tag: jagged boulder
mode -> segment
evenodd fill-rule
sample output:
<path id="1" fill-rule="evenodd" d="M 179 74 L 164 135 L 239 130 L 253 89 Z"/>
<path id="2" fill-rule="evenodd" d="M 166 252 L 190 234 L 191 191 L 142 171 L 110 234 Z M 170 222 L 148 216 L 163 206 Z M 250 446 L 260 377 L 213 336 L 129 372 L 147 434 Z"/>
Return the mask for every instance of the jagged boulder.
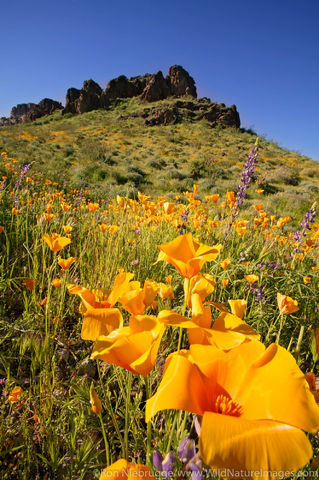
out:
<path id="1" fill-rule="evenodd" d="M 84 81 L 82 89 L 79 96 L 74 102 L 76 113 L 83 113 L 91 111 L 100 108 L 100 98 L 102 91 L 101 87 L 91 79 Z"/>
<path id="2" fill-rule="evenodd" d="M 63 107 L 61 103 L 48 98 L 47 98 L 40 100 L 39 104 L 37 104 L 33 110 L 31 110 L 28 116 L 30 121 L 37 120 L 35 119 L 40 118 L 46 115 L 49 115 L 53 113 L 57 110 L 63 109 Z"/>
<path id="3" fill-rule="evenodd" d="M 35 120 L 44 116 L 51 114 L 58 109 L 62 109 L 63 107 L 61 103 L 48 98 L 45 98 L 37 104 L 32 103 L 24 104 L 19 104 L 11 109 L 10 118 L 5 121 L 3 120 L 2 124 L 13 124 L 26 122 Z"/>
<path id="4" fill-rule="evenodd" d="M 197 93 L 194 80 L 182 66 L 174 65 L 169 68 L 168 76 L 165 78 L 170 88 L 171 95 L 179 97 L 189 95 L 197 99 Z"/>
<path id="5" fill-rule="evenodd" d="M 141 95 L 147 84 L 151 76 L 150 74 L 146 74 L 142 76 L 132 77 L 129 80 L 126 76 L 122 75 L 110 81 L 101 96 L 101 107 L 108 107 L 110 104 L 110 102 L 118 98 L 130 98 L 136 96 Z"/>
<path id="6" fill-rule="evenodd" d="M 14 123 L 21 123 L 29 120 L 30 111 L 31 112 L 35 109 L 36 105 L 36 104 L 32 103 L 29 103 L 25 104 L 19 104 L 12 108 L 10 115 L 10 120 Z"/>
<path id="7" fill-rule="evenodd" d="M 160 71 L 155 74 L 151 75 L 142 93 L 141 98 L 146 101 L 151 102 L 161 100 L 167 98 L 170 94 L 170 89 L 168 84 L 164 78 L 162 72 Z"/>
<path id="8" fill-rule="evenodd" d="M 165 108 L 161 108 L 151 110 L 152 114 L 153 115 L 145 120 L 145 124 L 149 126 L 160 125 L 166 125 L 173 124 L 177 123 L 178 119 L 178 109 L 175 107 L 167 107 Z"/>
<path id="9" fill-rule="evenodd" d="M 91 111 L 100 108 L 100 99 L 102 91 L 101 87 L 97 83 L 91 79 L 84 81 L 83 86 L 81 90 L 74 88 L 70 88 L 67 90 L 65 107 L 63 110 L 62 114 L 71 113 L 73 114 L 78 113 L 83 113 Z"/>
<path id="10" fill-rule="evenodd" d="M 72 87 L 67 90 L 66 96 L 65 107 L 62 112 L 62 115 L 69 113 L 75 114 L 76 113 L 75 102 L 78 98 L 80 96 L 81 90 Z"/>
<path id="11" fill-rule="evenodd" d="M 225 104 L 211 103 L 210 107 L 203 113 L 201 118 L 205 119 L 212 123 L 212 126 L 219 124 L 227 126 L 233 126 L 239 129 L 240 125 L 240 118 L 235 105 L 233 105 L 230 107 L 226 107 Z"/>

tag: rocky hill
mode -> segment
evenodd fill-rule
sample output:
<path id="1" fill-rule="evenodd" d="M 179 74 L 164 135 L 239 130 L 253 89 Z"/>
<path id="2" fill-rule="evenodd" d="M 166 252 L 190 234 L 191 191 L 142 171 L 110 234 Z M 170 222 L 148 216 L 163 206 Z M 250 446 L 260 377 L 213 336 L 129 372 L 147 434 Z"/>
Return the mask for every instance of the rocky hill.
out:
<path id="1" fill-rule="evenodd" d="M 62 115 L 69 114 L 81 114 L 102 108 L 111 110 L 118 99 L 123 99 L 137 97 L 146 103 L 155 102 L 169 98 L 191 97 L 197 99 L 195 81 L 183 67 L 174 65 L 169 68 L 168 74 L 165 78 L 160 70 L 155 74 L 147 74 L 140 76 L 128 78 L 123 75 L 111 80 L 104 90 L 92 79 L 84 81 L 82 89 L 72 88 L 67 89 L 65 107 L 60 103 L 47 98 L 43 99 L 37 104 L 31 103 L 18 105 L 12 108 L 9 118 L 1 117 L 0 126 L 29 122 L 50 114 L 57 110 L 62 110 Z M 240 128 L 240 119 L 235 104 L 228 108 L 223 104 L 212 102 L 207 98 L 202 98 L 200 104 L 189 101 L 177 101 L 167 109 L 146 108 L 142 114 L 146 124 L 150 126 L 164 124 L 177 123 L 180 115 L 180 109 L 187 110 L 189 117 L 208 120 L 213 127 L 218 124 Z"/>

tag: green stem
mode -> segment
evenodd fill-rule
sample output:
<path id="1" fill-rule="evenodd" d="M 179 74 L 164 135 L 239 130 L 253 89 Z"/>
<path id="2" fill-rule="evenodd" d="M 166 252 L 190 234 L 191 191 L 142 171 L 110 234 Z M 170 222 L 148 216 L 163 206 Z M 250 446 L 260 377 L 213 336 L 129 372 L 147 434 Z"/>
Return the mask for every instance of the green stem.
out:
<path id="1" fill-rule="evenodd" d="M 109 466 L 110 464 L 110 458 L 109 445 L 106 436 L 106 434 L 103 421 L 102 416 L 100 413 L 98 416 L 101 424 L 102 432 L 104 440 L 105 447 L 106 453 L 106 465 Z"/>
<path id="2" fill-rule="evenodd" d="M 185 316 L 186 308 L 187 308 L 189 292 L 190 288 L 190 280 L 189 278 L 185 278 L 184 281 L 184 301 L 182 309 L 182 315 Z M 183 330 L 180 326 L 179 331 L 178 347 L 177 351 L 179 351 L 181 349 L 182 339 Z"/>
<path id="3" fill-rule="evenodd" d="M 151 464 L 151 419 L 147 424 L 147 443 L 146 448 L 147 446 L 146 453 L 146 464 Z M 147 375 L 145 378 L 146 398 L 147 401 L 151 396 L 151 384 L 150 379 Z"/>
<path id="4" fill-rule="evenodd" d="M 284 315 L 282 313 L 280 316 L 280 325 L 275 344 L 279 344 L 279 341 L 282 329 L 284 325 L 285 321 Z"/>
<path id="5" fill-rule="evenodd" d="M 96 362 L 98 373 L 100 383 L 102 391 L 103 391 L 104 399 L 106 407 L 111 416 L 113 424 L 122 447 L 123 455 L 125 450 L 123 438 L 121 434 L 117 420 L 113 410 L 112 405 L 109 399 L 108 394 L 105 389 L 103 383 L 98 359 Z"/>
<path id="6" fill-rule="evenodd" d="M 132 372 L 129 371 L 128 374 L 127 391 L 126 396 L 126 400 L 125 421 L 125 429 L 124 436 L 125 454 L 125 458 L 128 459 L 128 437 L 129 421 L 129 417 L 130 397 L 131 393 L 132 377 Z"/>
<path id="7" fill-rule="evenodd" d="M 296 360 L 297 362 L 298 363 L 300 355 L 300 350 L 303 337 L 304 333 L 305 327 L 303 324 L 300 329 L 300 330 L 299 334 L 295 351 Z"/>
<path id="8" fill-rule="evenodd" d="M 168 454 L 170 450 L 176 425 L 177 421 L 177 412 L 175 412 L 173 423 L 171 427 L 171 430 L 168 442 L 166 449 L 166 453 Z"/>

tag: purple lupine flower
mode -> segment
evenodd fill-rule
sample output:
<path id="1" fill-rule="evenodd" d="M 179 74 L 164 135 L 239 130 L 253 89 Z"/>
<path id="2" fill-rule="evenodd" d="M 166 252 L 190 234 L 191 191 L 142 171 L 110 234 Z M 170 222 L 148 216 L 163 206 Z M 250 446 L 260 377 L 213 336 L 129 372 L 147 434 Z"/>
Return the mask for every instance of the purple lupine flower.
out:
<path id="1" fill-rule="evenodd" d="M 187 223 L 189 218 L 189 213 L 187 209 L 181 214 L 181 223 L 177 225 L 177 228 L 180 228 L 179 233 L 181 235 L 183 235 L 184 234 L 187 227 Z"/>
<path id="2" fill-rule="evenodd" d="M 190 439 L 188 436 L 179 444 L 177 452 L 179 457 L 183 463 L 185 463 L 194 457 L 196 453 L 196 448 L 194 440 Z"/>
<path id="3" fill-rule="evenodd" d="M 80 206 L 82 202 L 82 198 L 83 194 L 82 190 L 79 190 L 79 191 L 76 204 L 77 207 L 81 207 Z"/>
<path id="4" fill-rule="evenodd" d="M 307 233 L 307 231 L 311 231 L 311 223 L 314 223 L 316 215 L 316 201 L 311 207 L 309 211 L 305 213 L 304 218 L 298 227 L 298 230 L 292 235 L 293 239 L 302 244 Z"/>
<path id="5" fill-rule="evenodd" d="M 192 472 L 191 476 L 193 480 L 201 480 L 202 478 L 201 470 L 202 464 L 201 459 L 197 450 L 194 440 L 187 436 L 180 444 L 178 448 L 178 455 L 184 466 L 185 471 L 189 471 Z"/>
<path id="6" fill-rule="evenodd" d="M 246 190 L 248 189 L 252 180 L 255 167 L 258 162 L 258 142 L 257 140 L 249 154 L 242 170 L 241 175 L 240 183 L 237 187 L 236 192 L 236 200 L 235 204 L 233 208 L 233 213 L 236 217 L 238 215 L 238 211 L 244 200 L 247 196 Z"/>
<path id="7" fill-rule="evenodd" d="M 263 284 L 258 284 L 256 288 L 254 285 L 256 284 L 249 284 L 247 281 L 247 285 L 249 285 L 250 289 L 254 292 L 255 296 L 255 300 L 259 302 L 264 303 L 267 299 L 265 295 L 264 289 L 262 285 Z"/>
<path id="8" fill-rule="evenodd" d="M 32 165 L 30 162 L 29 164 L 23 165 L 20 170 L 14 189 L 14 194 L 12 198 L 13 202 L 15 208 L 18 208 L 19 204 L 18 194 L 22 181 L 22 180 L 27 173 L 31 167 Z"/>
<path id="9" fill-rule="evenodd" d="M 153 454 L 153 464 L 154 466 L 157 470 L 162 472 L 162 477 L 166 478 L 170 477 L 173 473 L 174 468 L 174 464 L 177 460 L 173 452 L 169 452 L 163 460 L 163 458 L 162 454 L 158 451 L 154 451 Z"/>

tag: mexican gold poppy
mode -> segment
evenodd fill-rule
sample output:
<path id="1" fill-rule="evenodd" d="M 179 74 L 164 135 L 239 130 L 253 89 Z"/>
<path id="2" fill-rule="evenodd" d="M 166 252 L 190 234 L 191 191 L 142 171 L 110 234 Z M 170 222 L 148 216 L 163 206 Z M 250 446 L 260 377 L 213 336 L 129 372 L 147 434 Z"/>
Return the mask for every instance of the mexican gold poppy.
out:
<path id="1" fill-rule="evenodd" d="M 66 259 L 59 257 L 58 263 L 60 267 L 61 267 L 63 271 L 68 270 L 72 264 L 76 262 L 77 258 L 75 257 L 70 257 Z"/>
<path id="2" fill-rule="evenodd" d="M 120 328 L 112 332 L 107 336 L 100 336 L 95 343 L 91 357 L 93 359 L 100 359 L 106 362 L 114 364 L 126 369 L 134 373 L 146 376 L 154 367 L 158 350 L 162 336 L 165 330 L 165 325 L 159 322 L 156 317 L 144 315 L 130 316 L 129 326 Z"/>
<path id="3" fill-rule="evenodd" d="M 28 289 L 28 290 L 32 291 L 38 284 L 38 281 L 33 279 L 27 279 L 22 282 L 23 286 L 24 284 Z"/>
<path id="4" fill-rule="evenodd" d="M 102 412 L 102 405 L 100 400 L 94 388 L 93 381 L 90 386 L 90 403 L 92 412 L 98 415 Z"/>
<path id="5" fill-rule="evenodd" d="M 260 335 L 256 333 L 254 329 L 238 317 L 228 312 L 222 312 L 217 318 L 212 325 L 212 319 L 209 305 L 204 305 L 202 315 L 196 317 L 196 321 L 188 319 L 173 311 L 167 310 L 162 310 L 158 315 L 158 320 L 168 326 L 177 326 L 188 329 L 189 340 L 190 344 L 214 345 L 222 350 L 229 350 L 236 347 L 245 342 L 259 339 Z"/>
<path id="6" fill-rule="evenodd" d="M 227 269 L 230 264 L 231 263 L 229 259 L 228 258 L 223 260 L 220 263 L 221 267 L 225 270 Z"/>
<path id="7" fill-rule="evenodd" d="M 252 274 L 250 275 L 246 275 L 245 278 L 248 283 L 252 285 L 253 284 L 257 282 L 258 282 L 259 278 L 257 275 L 252 275 Z"/>
<path id="8" fill-rule="evenodd" d="M 91 291 L 80 286 L 74 285 L 69 285 L 68 288 L 70 294 L 75 294 L 79 295 L 82 301 L 80 309 L 84 315 L 81 333 L 81 339 L 94 341 L 101 335 L 107 335 L 112 331 L 122 326 L 123 324 L 123 319 L 120 310 L 116 308 L 111 308 L 112 304 L 110 303 L 108 298 L 104 300 L 103 295 L 103 291 Z M 106 295 L 108 297 L 108 291 Z"/>
<path id="9" fill-rule="evenodd" d="M 277 303 L 281 314 L 288 314 L 293 313 L 299 310 L 298 303 L 297 301 L 288 296 L 277 293 Z"/>
<path id="10" fill-rule="evenodd" d="M 212 275 L 208 274 L 203 274 L 205 275 L 199 273 L 190 279 L 189 292 L 188 301 L 188 305 L 192 310 L 192 317 L 195 322 L 197 322 L 197 317 L 198 317 L 204 314 L 204 310 L 203 303 L 206 297 L 210 295 L 214 290 L 216 285 L 216 281 Z"/>
<path id="11" fill-rule="evenodd" d="M 48 234 L 44 234 L 42 238 L 53 252 L 57 252 L 61 250 L 63 248 L 71 243 L 70 239 L 66 237 L 62 237 L 59 235 L 55 233 L 54 232 L 51 236 Z"/>
<path id="12" fill-rule="evenodd" d="M 120 459 L 103 470 L 98 480 L 134 480 L 137 478 L 141 478 L 146 479 L 151 478 L 153 479 L 154 477 L 149 467 L 141 464 L 133 464 L 124 459 Z"/>
<path id="13" fill-rule="evenodd" d="M 269 478 L 276 473 L 289 470 L 295 472 L 306 464 L 312 456 L 312 446 L 302 430 L 314 433 L 319 429 L 319 409 L 304 377 L 292 356 L 283 348 L 274 343 L 266 349 L 260 342 L 253 340 L 227 352 L 222 351 L 214 346 L 192 345 L 189 351 L 182 351 L 171 354 L 166 361 L 163 377 L 157 392 L 146 402 L 146 422 L 160 410 L 171 409 L 183 410 L 202 416 L 199 444 L 200 456 L 217 474 L 225 469 L 242 470 L 241 478 L 259 478 L 261 472 L 263 478 Z"/>
<path id="14" fill-rule="evenodd" d="M 166 261 L 175 267 L 183 277 L 190 278 L 198 273 L 206 262 L 216 259 L 220 252 L 223 245 L 218 245 L 210 246 L 202 244 L 193 239 L 191 233 L 179 236 L 170 242 L 158 246 L 161 252 L 156 263 L 160 261 Z"/>
<path id="15" fill-rule="evenodd" d="M 156 295 L 160 288 L 156 281 L 148 280 L 143 283 L 144 284 L 143 288 L 140 288 L 140 282 L 130 282 L 125 292 L 120 296 L 118 300 L 122 305 L 125 310 L 134 315 L 143 315 L 146 307 L 148 307 L 154 304 Z"/>
<path id="16" fill-rule="evenodd" d="M 60 278 L 57 278 L 53 279 L 51 283 L 53 287 L 58 288 L 61 286 L 61 280 Z"/>
<path id="17" fill-rule="evenodd" d="M 19 401 L 21 396 L 22 396 L 23 392 L 22 388 L 19 386 L 15 386 L 11 392 L 9 394 L 9 400 L 11 404 L 15 403 Z"/>

